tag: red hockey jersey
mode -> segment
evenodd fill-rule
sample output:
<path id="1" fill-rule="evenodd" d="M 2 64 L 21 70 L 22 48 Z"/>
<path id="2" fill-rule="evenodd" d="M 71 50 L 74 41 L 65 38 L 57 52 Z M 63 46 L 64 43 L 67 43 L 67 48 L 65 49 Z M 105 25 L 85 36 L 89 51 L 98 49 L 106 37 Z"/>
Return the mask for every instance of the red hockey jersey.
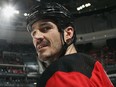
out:
<path id="1" fill-rule="evenodd" d="M 94 60 L 89 56 L 85 54 L 80 53 L 76 53 L 76 54 L 67 55 L 61 58 L 50 65 L 41 76 L 39 80 L 38 79 L 38 83 L 37 87 L 114 87 L 107 75 L 106 72 L 105 72 L 103 67 L 100 62 Z"/>

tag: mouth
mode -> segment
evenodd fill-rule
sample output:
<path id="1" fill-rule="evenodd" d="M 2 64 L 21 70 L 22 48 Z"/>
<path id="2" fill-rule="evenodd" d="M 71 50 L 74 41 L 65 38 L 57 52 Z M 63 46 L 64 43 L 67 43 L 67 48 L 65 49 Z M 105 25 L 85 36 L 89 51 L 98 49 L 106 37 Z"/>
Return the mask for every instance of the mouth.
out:
<path id="1" fill-rule="evenodd" d="M 36 49 L 40 51 L 42 49 L 48 46 L 49 46 L 49 41 L 42 41 L 42 42 L 36 45 Z"/>

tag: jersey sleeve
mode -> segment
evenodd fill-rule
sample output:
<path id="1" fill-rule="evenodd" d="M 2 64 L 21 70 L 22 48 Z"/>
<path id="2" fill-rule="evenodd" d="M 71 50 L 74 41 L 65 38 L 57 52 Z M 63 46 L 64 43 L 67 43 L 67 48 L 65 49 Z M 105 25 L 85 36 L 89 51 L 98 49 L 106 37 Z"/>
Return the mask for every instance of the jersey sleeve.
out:
<path id="1" fill-rule="evenodd" d="M 95 86 L 100 87 L 114 87 L 108 76 L 105 71 L 101 63 L 97 61 L 94 66 L 94 68 L 92 72 L 92 76 L 91 76 L 90 80 Z"/>

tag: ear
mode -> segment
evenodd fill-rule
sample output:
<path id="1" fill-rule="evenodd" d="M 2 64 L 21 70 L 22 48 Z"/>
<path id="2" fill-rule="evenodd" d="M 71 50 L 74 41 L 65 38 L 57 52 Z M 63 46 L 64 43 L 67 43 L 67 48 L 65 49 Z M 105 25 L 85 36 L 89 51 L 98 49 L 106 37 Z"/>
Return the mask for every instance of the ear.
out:
<path id="1" fill-rule="evenodd" d="M 70 43 L 74 34 L 74 28 L 70 26 L 68 27 L 64 30 L 64 39 L 66 43 Z"/>

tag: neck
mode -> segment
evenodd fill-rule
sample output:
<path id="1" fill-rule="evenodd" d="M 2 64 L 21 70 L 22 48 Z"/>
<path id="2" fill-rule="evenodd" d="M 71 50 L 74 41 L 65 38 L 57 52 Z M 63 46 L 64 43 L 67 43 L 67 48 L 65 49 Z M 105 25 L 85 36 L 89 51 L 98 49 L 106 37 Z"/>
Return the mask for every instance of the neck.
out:
<path id="1" fill-rule="evenodd" d="M 77 53 L 77 49 L 76 51 L 74 44 L 71 44 L 67 49 L 65 55 L 74 54 L 72 53 Z M 44 61 L 45 65 L 45 67 L 48 67 L 51 63 L 52 62 L 58 59 L 57 57 L 55 58 L 53 59 L 55 60 L 50 61 L 52 60 Z"/>
<path id="2" fill-rule="evenodd" d="M 71 44 L 67 49 L 65 55 L 74 54 L 72 53 L 77 53 L 77 51 L 74 45 L 75 44 Z"/>

